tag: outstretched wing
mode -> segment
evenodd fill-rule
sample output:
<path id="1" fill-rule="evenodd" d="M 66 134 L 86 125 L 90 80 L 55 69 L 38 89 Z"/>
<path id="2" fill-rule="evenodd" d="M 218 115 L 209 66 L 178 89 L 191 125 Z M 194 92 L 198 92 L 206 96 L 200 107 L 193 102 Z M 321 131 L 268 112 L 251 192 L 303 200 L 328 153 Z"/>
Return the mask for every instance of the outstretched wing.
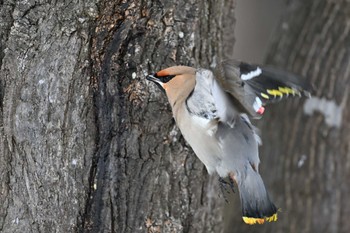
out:
<path id="1" fill-rule="evenodd" d="M 307 96 L 309 97 L 313 87 L 306 80 L 299 76 L 282 70 L 270 67 L 263 67 L 233 60 L 229 60 L 223 62 L 216 67 L 215 73 L 215 77 L 221 87 L 227 92 L 236 100 L 241 110 L 258 119 L 264 111 L 264 106 L 270 103 L 274 103 L 288 97 L 297 96 Z"/>

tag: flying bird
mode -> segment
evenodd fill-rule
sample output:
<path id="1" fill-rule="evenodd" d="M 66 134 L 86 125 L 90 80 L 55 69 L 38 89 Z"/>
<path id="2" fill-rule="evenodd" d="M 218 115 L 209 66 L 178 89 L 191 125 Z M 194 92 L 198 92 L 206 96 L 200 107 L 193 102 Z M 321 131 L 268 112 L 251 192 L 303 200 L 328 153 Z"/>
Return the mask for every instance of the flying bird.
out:
<path id="1" fill-rule="evenodd" d="M 310 96 L 312 86 L 304 79 L 297 75 L 274 68 L 254 65 L 234 60 L 229 60 L 221 63 L 212 71 L 207 69 L 184 66 L 173 66 L 147 76 L 147 79 L 158 85 L 167 95 L 176 122 L 184 138 L 190 145 L 195 153 L 205 166 L 209 174 L 219 174 L 221 182 L 226 182 L 222 179 L 228 177 L 231 184 L 236 184 L 238 188 L 241 202 L 243 221 L 248 224 L 252 224 L 276 221 L 278 209 L 271 200 L 259 172 L 259 158 L 258 147 L 261 142 L 256 129 L 248 118 L 260 118 L 263 114 L 267 104 L 276 102 L 287 97 L 296 96 Z"/>

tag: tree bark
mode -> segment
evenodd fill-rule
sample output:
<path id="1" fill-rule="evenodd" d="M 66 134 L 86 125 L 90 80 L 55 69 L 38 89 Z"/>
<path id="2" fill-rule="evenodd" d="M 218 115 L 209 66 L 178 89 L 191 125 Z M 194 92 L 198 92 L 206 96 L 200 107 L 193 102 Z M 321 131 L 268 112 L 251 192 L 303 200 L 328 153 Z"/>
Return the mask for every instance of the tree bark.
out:
<path id="1" fill-rule="evenodd" d="M 214 66 L 217 61 L 232 56 L 233 14 L 233 0 L 217 1 L 184 0 L 178 1 L 53 1 L 17 1 L 5 0 L 0 2 L 0 117 L 0 134 L 1 138 L 0 157 L 1 186 L 0 231 L 5 232 L 222 232 L 222 199 L 218 198 L 216 177 L 209 178 L 205 169 L 185 142 L 175 124 L 165 97 L 153 85 L 145 80 L 145 74 L 176 64 L 190 65 L 207 67 Z"/>
<path id="2" fill-rule="evenodd" d="M 272 44 L 267 63 L 298 73 L 304 76 L 315 85 L 315 92 L 312 99 L 298 99 L 282 102 L 276 105 L 267 107 L 265 115 L 259 123 L 259 127 L 262 132 L 263 145 L 260 149 L 260 157 L 262 161 L 260 168 L 266 184 L 275 202 L 281 209 L 277 223 L 260 226 L 249 229 L 245 226 L 237 224 L 231 226 L 231 232 L 290 232 L 350 232 L 350 223 L 348 219 L 350 212 L 349 186 L 350 170 L 350 113 L 349 109 L 350 59 L 350 2 L 343 0 L 336 1 L 322 0 L 314 1 L 297 0 L 289 2 L 288 11 L 281 24 Z"/>

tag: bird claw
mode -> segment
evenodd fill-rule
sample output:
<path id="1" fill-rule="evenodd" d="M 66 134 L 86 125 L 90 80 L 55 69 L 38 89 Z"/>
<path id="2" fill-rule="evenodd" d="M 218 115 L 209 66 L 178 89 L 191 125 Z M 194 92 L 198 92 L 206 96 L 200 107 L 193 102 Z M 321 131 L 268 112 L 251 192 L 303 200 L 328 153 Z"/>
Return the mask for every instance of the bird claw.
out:
<path id="1" fill-rule="evenodd" d="M 231 180 L 230 178 L 228 183 L 224 178 L 220 177 L 218 178 L 221 191 L 226 202 L 227 203 L 229 203 L 226 195 L 230 193 L 230 191 L 227 186 L 229 186 L 233 193 L 235 193 L 234 187 L 234 183 L 232 179 Z"/>
<path id="2" fill-rule="evenodd" d="M 232 178 L 230 176 L 229 179 L 230 183 L 229 184 L 231 189 L 233 193 L 235 193 L 234 184 L 234 182 Z"/>

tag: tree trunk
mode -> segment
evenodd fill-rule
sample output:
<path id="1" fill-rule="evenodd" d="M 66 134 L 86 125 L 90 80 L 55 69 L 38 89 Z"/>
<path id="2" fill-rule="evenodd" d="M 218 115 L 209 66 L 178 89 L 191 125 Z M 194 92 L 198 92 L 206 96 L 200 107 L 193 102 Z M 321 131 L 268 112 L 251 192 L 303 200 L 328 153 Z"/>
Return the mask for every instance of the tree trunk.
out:
<path id="1" fill-rule="evenodd" d="M 1 138 L 0 157 L 1 186 L 0 231 L 5 232 L 222 232 L 222 199 L 218 199 L 216 177 L 209 178 L 205 169 L 185 142 L 175 124 L 165 96 L 144 79 L 146 74 L 176 64 L 192 65 L 207 67 L 232 54 L 233 12 L 233 0 L 219 1 L 182 0 L 178 1 L 39 1 L 20 1 L 0 0 L 0 117 L 0 134 Z"/>
<path id="2" fill-rule="evenodd" d="M 350 172 L 350 113 L 349 109 L 350 73 L 350 2 L 343 0 L 336 1 L 322 0 L 315 1 L 309 0 L 294 0 L 289 3 L 288 11 L 275 36 L 267 63 L 301 74 L 314 83 L 316 90 L 312 99 L 298 99 L 291 101 L 285 101 L 273 106 L 267 107 L 265 115 L 259 123 L 259 127 L 262 132 L 263 145 L 260 151 L 262 163 L 260 168 L 266 184 L 275 202 L 281 209 L 277 223 L 252 228 L 250 232 L 327 232 L 331 233 L 350 232 L 350 223 L 348 219 L 350 212 L 350 188 L 349 184 Z M 231 226 L 231 232 L 243 232 L 249 229 L 245 226 L 236 224 Z"/>

